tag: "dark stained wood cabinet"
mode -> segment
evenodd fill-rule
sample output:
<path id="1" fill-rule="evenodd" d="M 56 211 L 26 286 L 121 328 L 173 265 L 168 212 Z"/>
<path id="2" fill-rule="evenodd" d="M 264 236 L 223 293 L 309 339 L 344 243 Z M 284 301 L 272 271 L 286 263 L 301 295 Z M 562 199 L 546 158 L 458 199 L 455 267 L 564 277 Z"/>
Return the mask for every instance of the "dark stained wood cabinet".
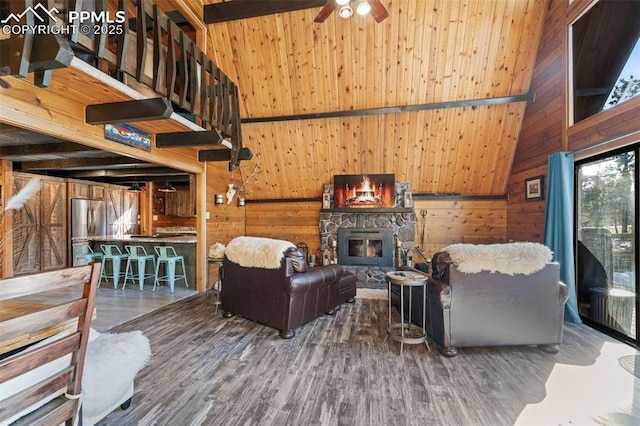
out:
<path id="1" fill-rule="evenodd" d="M 17 194 L 32 178 L 38 177 L 43 183 L 42 189 L 37 193 L 20 209 L 13 211 L 13 270 L 14 275 L 58 269 L 66 266 L 67 240 L 67 185 L 64 179 L 18 173 L 14 173 L 13 186 L 13 195 Z"/>
<path id="2" fill-rule="evenodd" d="M 165 214 L 168 216 L 191 217 L 195 216 L 195 204 L 192 200 L 192 191 L 188 190 L 178 190 L 174 192 L 169 192 L 165 194 Z"/>

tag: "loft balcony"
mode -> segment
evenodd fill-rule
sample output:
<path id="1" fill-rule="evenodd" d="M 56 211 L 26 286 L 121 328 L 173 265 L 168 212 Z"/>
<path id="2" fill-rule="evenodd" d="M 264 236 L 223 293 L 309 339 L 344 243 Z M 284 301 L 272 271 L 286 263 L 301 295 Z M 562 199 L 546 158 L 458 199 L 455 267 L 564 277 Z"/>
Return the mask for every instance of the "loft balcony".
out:
<path id="1" fill-rule="evenodd" d="M 0 35 L 0 74 L 23 78 L 39 87 L 45 87 L 59 95 L 86 106 L 86 122 L 90 124 L 137 121 L 136 126 L 155 135 L 157 148 L 190 146 L 210 147 L 212 151 L 200 151 L 200 161 L 230 161 L 235 164 L 242 159 L 250 158 L 250 152 L 242 147 L 237 86 L 159 6 L 150 0 L 116 0 L 88 2 L 76 1 L 4 1 L 0 2 L 0 17 L 2 28 Z"/>

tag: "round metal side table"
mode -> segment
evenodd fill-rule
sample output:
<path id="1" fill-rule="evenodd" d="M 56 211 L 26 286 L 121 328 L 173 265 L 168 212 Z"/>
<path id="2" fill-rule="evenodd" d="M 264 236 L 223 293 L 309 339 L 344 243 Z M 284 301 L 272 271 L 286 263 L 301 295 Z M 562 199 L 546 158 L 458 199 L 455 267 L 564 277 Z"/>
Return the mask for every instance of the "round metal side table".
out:
<path id="1" fill-rule="evenodd" d="M 391 271 L 386 273 L 386 280 L 388 284 L 388 332 L 391 338 L 401 343 L 400 354 L 402 354 L 404 343 L 411 344 L 419 344 L 424 342 L 430 352 L 430 347 L 427 339 L 426 320 L 426 294 L 427 276 L 419 272 L 409 271 Z M 421 308 L 413 306 L 413 293 L 419 289 L 422 289 L 422 327 L 411 323 L 412 314 L 412 310 Z M 394 322 L 392 319 L 392 285 L 399 286 L 400 294 L 400 322 Z M 405 311 L 405 289 L 407 289 L 408 307 Z"/>
<path id="2" fill-rule="evenodd" d="M 219 304 L 221 306 L 221 295 L 222 283 L 220 277 L 220 268 L 224 262 L 222 258 L 207 258 L 208 265 L 208 269 L 207 271 L 208 275 L 207 280 L 209 285 L 210 281 L 210 275 L 212 265 L 217 265 L 218 269 L 217 280 L 214 284 L 207 288 L 205 296 L 205 303 L 208 304 L 210 299 L 213 299 L 214 313 L 217 313 Z"/>

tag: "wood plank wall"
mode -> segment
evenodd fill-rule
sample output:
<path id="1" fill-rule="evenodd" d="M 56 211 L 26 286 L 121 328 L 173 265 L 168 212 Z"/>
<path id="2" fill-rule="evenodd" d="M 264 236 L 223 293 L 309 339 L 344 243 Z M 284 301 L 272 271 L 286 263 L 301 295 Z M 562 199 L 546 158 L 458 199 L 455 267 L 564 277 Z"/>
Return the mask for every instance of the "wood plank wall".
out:
<path id="1" fill-rule="evenodd" d="M 427 210 L 426 222 L 425 243 L 424 252 L 429 258 L 443 247 L 450 244 L 461 243 L 481 244 L 506 242 L 507 214 L 507 201 L 503 199 L 465 199 L 463 197 L 438 200 L 424 200 L 416 199 L 414 203 L 417 218 L 415 239 L 416 245 L 420 245 L 422 232 L 422 221 L 421 210 Z"/>
<path id="2" fill-rule="evenodd" d="M 237 197 L 234 197 L 233 202 L 227 206 L 225 197 L 225 204 L 221 205 L 215 205 L 215 194 L 224 194 L 227 190 L 227 184 L 230 183 L 230 176 L 227 163 L 217 163 L 211 162 L 207 164 L 206 176 L 207 174 L 206 203 L 206 210 L 210 215 L 207 221 L 206 232 L 206 239 L 207 249 L 217 242 L 227 244 L 233 237 L 245 235 L 245 211 L 246 207 L 237 207 Z"/>
<path id="3" fill-rule="evenodd" d="M 543 242 L 545 201 L 526 201 L 524 196 L 525 180 L 542 174 L 546 180 L 548 156 L 559 151 L 574 151 L 601 144 L 598 151 L 605 152 L 608 141 L 640 130 L 640 96 L 602 113 L 569 127 L 568 110 L 568 88 L 567 71 L 570 52 L 568 46 L 568 28 L 572 21 L 593 2 L 589 0 L 577 0 L 570 4 L 562 1 L 548 1 L 544 24 L 530 90 L 537 96 L 535 102 L 527 105 L 510 177 L 508 183 L 508 211 L 507 236 L 509 240 Z"/>
<path id="4" fill-rule="evenodd" d="M 309 253 L 319 255 L 320 244 L 319 223 L 319 216 L 322 203 L 318 201 L 308 201 L 300 202 L 282 201 L 284 202 L 251 203 L 247 205 L 246 235 L 282 239 L 296 244 L 300 242 L 306 243 L 309 248 Z"/>
<path id="5" fill-rule="evenodd" d="M 506 241 L 506 199 L 464 199 L 464 196 L 440 200 L 415 200 L 414 207 L 417 218 L 415 241 L 418 246 L 421 240 L 422 226 L 421 210 L 427 210 L 425 234 L 425 253 L 428 257 L 448 244 L 459 243 L 497 243 Z M 246 235 L 282 239 L 294 243 L 303 242 L 308 245 L 310 254 L 319 255 L 320 242 L 319 227 L 320 201 L 284 202 L 247 203 Z"/>
<path id="6" fill-rule="evenodd" d="M 566 66 L 564 62 L 566 30 L 565 20 L 566 2 L 556 1 L 548 1 L 546 15 L 530 91 L 536 94 L 535 102 L 527 105 L 510 177 L 508 181 L 508 190 L 509 197 L 508 208 L 507 236 L 508 240 L 543 242 L 545 201 L 525 201 L 525 180 L 538 175 L 547 175 L 547 163 L 549 155 L 562 149 L 565 103 L 564 77 Z"/>

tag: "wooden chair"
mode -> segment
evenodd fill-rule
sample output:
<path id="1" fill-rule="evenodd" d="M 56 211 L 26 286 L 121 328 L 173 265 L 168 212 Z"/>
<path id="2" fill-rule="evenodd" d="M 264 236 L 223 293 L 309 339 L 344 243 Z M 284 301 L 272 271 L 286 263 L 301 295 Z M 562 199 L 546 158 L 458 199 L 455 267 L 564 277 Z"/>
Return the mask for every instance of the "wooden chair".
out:
<path id="1" fill-rule="evenodd" d="M 0 281 L 0 355 L 0 420 L 0 424 L 16 421 L 18 425 L 46 424 L 57 425 L 63 423 L 70 425 L 78 424 L 81 401 L 81 382 L 101 264 L 94 264 L 20 276 Z M 38 376 L 38 381 L 31 385 L 31 379 L 34 374 Z M 50 368 L 62 360 L 62 368 Z M 35 343 L 51 336 L 56 336 L 39 343 Z M 53 290 L 58 292 L 44 294 Z"/>

